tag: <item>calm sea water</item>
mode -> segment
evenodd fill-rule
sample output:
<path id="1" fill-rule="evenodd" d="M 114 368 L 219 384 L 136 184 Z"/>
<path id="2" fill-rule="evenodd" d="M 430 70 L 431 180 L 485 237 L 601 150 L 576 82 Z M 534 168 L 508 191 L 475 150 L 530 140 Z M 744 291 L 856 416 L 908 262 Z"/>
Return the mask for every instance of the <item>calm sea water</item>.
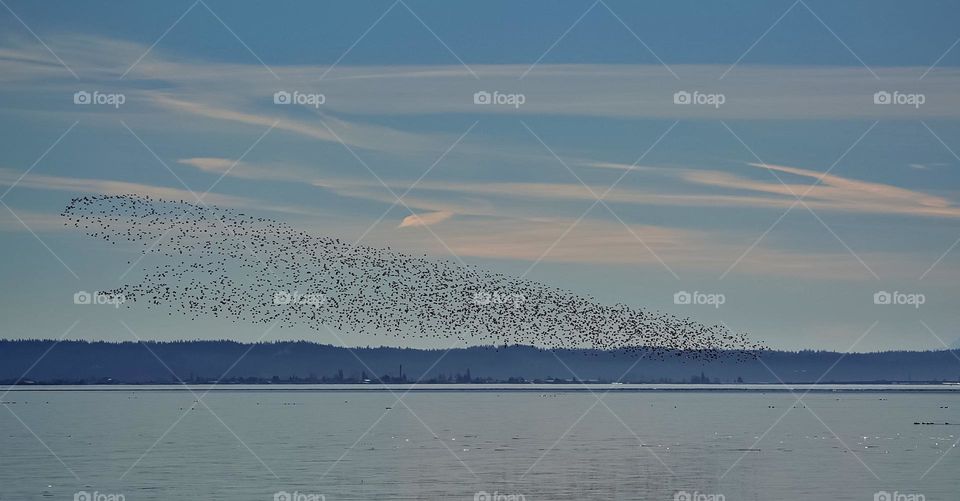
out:
<path id="1" fill-rule="evenodd" d="M 732 500 L 874 500 L 877 493 L 922 494 L 926 500 L 960 500 L 960 393 L 880 390 L 865 392 L 810 392 L 797 404 L 797 393 L 762 391 L 617 391 L 605 395 L 547 387 L 526 391 L 472 390 L 392 392 L 342 388 L 335 391 L 298 391 L 290 389 L 216 390 L 204 396 L 202 405 L 190 391 L 154 391 L 112 387 L 109 391 L 17 390 L 6 394 L 0 414 L 0 500 L 85 498 L 139 500 L 271 500 L 275 499 L 376 500 L 386 499 L 541 500 L 575 499 Z"/>

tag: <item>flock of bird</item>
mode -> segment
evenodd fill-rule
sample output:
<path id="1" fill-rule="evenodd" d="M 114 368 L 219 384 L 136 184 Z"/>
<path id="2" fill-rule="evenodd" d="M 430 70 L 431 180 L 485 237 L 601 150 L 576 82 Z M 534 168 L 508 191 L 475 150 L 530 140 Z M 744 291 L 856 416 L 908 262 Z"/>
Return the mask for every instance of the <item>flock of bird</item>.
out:
<path id="1" fill-rule="evenodd" d="M 140 247 L 140 253 L 162 256 L 162 263 L 144 270 L 142 279 L 109 292 L 123 295 L 126 307 L 139 302 L 195 317 L 221 317 L 243 322 L 389 335 L 402 339 L 421 338 L 495 346 L 521 344 L 548 349 L 611 350 L 657 358 L 676 356 L 699 359 L 752 357 L 762 346 L 721 326 L 709 326 L 674 315 L 617 304 L 605 304 L 573 292 L 448 261 L 408 255 L 390 249 L 359 245 L 300 231 L 287 224 L 226 209 L 136 195 L 99 195 L 74 198 L 62 214 L 66 224 L 104 241 Z"/>

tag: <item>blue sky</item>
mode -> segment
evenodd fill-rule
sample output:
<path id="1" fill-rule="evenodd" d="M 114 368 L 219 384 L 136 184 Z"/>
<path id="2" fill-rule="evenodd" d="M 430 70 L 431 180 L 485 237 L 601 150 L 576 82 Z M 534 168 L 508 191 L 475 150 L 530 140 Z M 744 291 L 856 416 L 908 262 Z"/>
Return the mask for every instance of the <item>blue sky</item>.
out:
<path id="1" fill-rule="evenodd" d="M 726 324 L 776 347 L 868 350 L 939 348 L 960 336 L 956 329 L 960 182 L 960 53 L 956 3 L 852 2 L 411 2 L 164 2 L 120 4 L 105 2 L 8 2 L 0 12 L 0 127 L 0 177 L 1 278 L 3 337 L 59 337 L 79 318 L 67 338 L 130 339 L 117 320 L 127 321 L 142 338 L 260 338 L 262 328 L 210 321 L 194 322 L 150 312 L 72 304 L 73 292 L 111 288 L 143 271 L 133 249 L 113 248 L 63 229 L 57 215 L 71 197 L 94 193 L 145 193 L 187 199 L 210 190 L 203 200 L 286 221 L 314 232 L 472 263 L 593 295 L 601 301 L 620 301 Z M 723 307 L 673 304 L 678 290 L 725 294 Z M 873 304 L 878 290 L 925 295 L 923 306 Z M 77 91 L 124 95 L 121 106 L 73 103 Z M 319 106 L 275 104 L 277 91 L 324 96 Z M 523 96 L 521 105 L 475 103 L 476 92 Z M 268 336 L 337 342 L 321 332 L 285 331 Z M 723 96 L 721 105 L 674 102 L 678 92 L 709 99 Z M 342 335 L 352 344 L 396 344 L 392 339 Z M 875 104 L 876 92 L 887 92 L 900 103 Z"/>

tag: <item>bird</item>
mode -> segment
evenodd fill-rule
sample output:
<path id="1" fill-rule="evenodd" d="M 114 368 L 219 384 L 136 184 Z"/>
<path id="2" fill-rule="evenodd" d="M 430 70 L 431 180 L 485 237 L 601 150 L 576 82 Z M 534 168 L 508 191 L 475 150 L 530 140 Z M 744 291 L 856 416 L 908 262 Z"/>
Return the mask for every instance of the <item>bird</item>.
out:
<path id="1" fill-rule="evenodd" d="M 111 244 L 138 246 L 142 256 L 157 256 L 158 265 L 144 269 L 141 278 L 106 292 L 124 297 L 123 307 L 158 308 L 193 319 L 212 317 L 238 322 L 308 328 L 319 332 L 329 328 L 366 335 L 389 335 L 401 340 L 442 340 L 495 348 L 513 345 L 533 346 L 541 350 L 578 350 L 594 356 L 607 352 L 661 359 L 741 361 L 755 358 L 766 348 L 743 333 L 730 331 L 726 326 L 706 324 L 665 312 L 619 303 L 603 303 L 591 296 L 449 260 L 398 252 L 391 248 L 354 244 L 332 236 L 312 234 L 283 222 L 247 214 L 233 209 L 137 194 L 109 195 L 74 197 L 63 210 L 64 225 Z"/>

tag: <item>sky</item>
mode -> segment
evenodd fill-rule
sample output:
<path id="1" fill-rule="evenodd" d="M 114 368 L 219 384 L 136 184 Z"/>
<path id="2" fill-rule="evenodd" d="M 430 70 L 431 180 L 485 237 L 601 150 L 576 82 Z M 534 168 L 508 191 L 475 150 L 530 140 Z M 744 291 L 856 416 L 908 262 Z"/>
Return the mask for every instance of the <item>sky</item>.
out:
<path id="1" fill-rule="evenodd" d="M 744 332 L 774 348 L 852 351 L 943 348 L 959 338 L 956 281 L 960 275 L 960 34 L 956 2 L 821 1 L 669 2 L 572 1 L 476 2 L 419 1 L 319 2 L 178 1 L 125 3 L 0 1 L 0 261 L 0 338 L 309 340 L 337 344 L 327 332 L 277 330 L 213 320 L 191 321 L 151 310 L 73 304 L 75 292 L 110 289 L 135 278 L 150 262 L 137 260 L 137 250 L 111 246 L 66 229 L 59 213 L 73 196 L 133 193 L 203 202 L 276 219 L 321 235 L 466 263 L 568 289 L 606 301 L 665 311 Z M 349 345 L 396 345 L 395 339 L 340 333 Z M 676 304 L 682 292 L 723 299 L 721 304 Z"/>

